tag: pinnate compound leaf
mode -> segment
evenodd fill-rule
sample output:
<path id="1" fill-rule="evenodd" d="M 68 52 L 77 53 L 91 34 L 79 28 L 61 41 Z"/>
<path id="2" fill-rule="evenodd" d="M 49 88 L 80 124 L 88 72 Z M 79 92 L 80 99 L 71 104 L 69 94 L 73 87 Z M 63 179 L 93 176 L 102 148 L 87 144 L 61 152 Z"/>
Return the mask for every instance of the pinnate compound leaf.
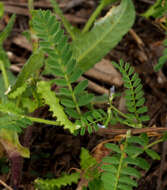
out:
<path id="1" fill-rule="evenodd" d="M 84 34 L 79 36 L 77 39 L 73 41 L 72 45 L 73 47 L 73 51 L 76 58 L 77 59 L 78 67 L 82 69 L 84 72 L 90 68 L 96 63 L 102 59 L 110 50 L 116 46 L 123 36 L 124 35 L 126 34 L 133 24 L 135 19 L 135 10 L 133 4 L 131 0 L 122 0 L 120 5 L 118 7 L 114 7 L 109 11 L 105 17 L 96 22 L 94 26 L 91 30 L 90 32 Z"/>
<path id="2" fill-rule="evenodd" d="M 73 173 L 69 175 L 66 174 L 60 177 L 61 178 L 53 179 L 47 179 L 45 180 L 41 179 L 37 179 L 36 178 L 35 183 L 37 187 L 38 188 L 42 190 L 45 190 L 43 189 L 48 190 L 54 189 L 56 190 L 58 188 L 59 190 L 62 186 L 71 185 L 73 183 L 77 183 L 80 177 L 80 173 Z"/>
<path id="3" fill-rule="evenodd" d="M 70 121 L 64 111 L 64 108 L 60 105 L 59 100 L 54 92 L 52 92 L 50 88 L 51 88 L 49 83 L 47 82 L 42 81 L 38 83 L 38 88 L 37 90 L 39 94 L 41 94 L 44 99 L 46 103 L 46 104 L 50 106 L 50 111 L 54 112 L 53 113 L 53 116 L 56 117 L 58 122 L 60 122 L 60 125 L 63 125 L 65 129 L 71 130 L 69 131 L 73 134 L 76 128 L 77 130 L 78 126 Z"/>

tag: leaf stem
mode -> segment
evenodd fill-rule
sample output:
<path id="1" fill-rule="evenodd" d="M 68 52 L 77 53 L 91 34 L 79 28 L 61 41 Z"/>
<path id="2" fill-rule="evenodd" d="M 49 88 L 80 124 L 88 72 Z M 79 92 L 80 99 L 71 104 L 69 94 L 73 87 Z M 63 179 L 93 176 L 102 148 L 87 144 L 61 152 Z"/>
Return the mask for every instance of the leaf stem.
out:
<path id="1" fill-rule="evenodd" d="M 78 105 L 76 97 L 74 93 L 70 82 L 69 83 L 69 79 L 67 75 L 65 73 L 65 78 L 69 89 L 71 93 L 72 98 L 75 104 L 76 109 L 79 115 L 81 116 L 82 115 L 81 112 L 79 105 Z"/>
<path id="2" fill-rule="evenodd" d="M 116 108 L 116 107 L 111 104 L 110 107 L 112 109 L 118 113 L 118 114 L 127 119 L 129 119 L 129 117 L 125 114 Z"/>
<path id="3" fill-rule="evenodd" d="M 83 33 L 89 32 L 88 31 L 92 25 L 95 20 L 101 12 L 104 7 L 104 5 L 105 4 L 101 3 L 99 5 L 90 17 L 83 29 L 82 32 Z"/>
<path id="4" fill-rule="evenodd" d="M 114 188 L 114 190 L 117 190 L 120 177 L 122 167 L 124 158 L 125 156 L 125 150 L 127 146 L 128 142 L 127 144 L 127 140 L 130 136 L 131 131 L 129 130 L 128 130 L 126 135 L 126 139 L 124 144 L 123 149 L 121 152 L 121 156 L 118 168 L 116 175 L 116 180 Z"/>
<path id="5" fill-rule="evenodd" d="M 133 154 L 133 158 L 135 158 L 139 156 L 141 154 L 146 150 L 155 145 L 161 142 L 163 142 L 163 139 L 159 139 L 155 141 L 150 144 L 149 144 L 143 148 L 143 152 L 142 153 L 138 153 L 134 155 Z"/>
<path id="6" fill-rule="evenodd" d="M 115 2 L 116 1 L 118 0 L 101 0 L 100 4 L 99 5 L 90 17 L 82 31 L 82 33 L 84 33 L 88 32 L 88 31 L 92 25 L 95 20 L 104 8 L 108 5 Z"/>
<path id="7" fill-rule="evenodd" d="M 41 123 L 49 125 L 55 125 L 53 126 L 57 125 L 59 125 L 61 124 L 57 121 L 53 121 L 40 118 L 33 117 L 22 115 L 21 116 L 30 120 L 33 122 Z"/>
<path id="8" fill-rule="evenodd" d="M 148 145 L 144 147 L 144 151 L 145 150 L 161 142 L 163 142 L 163 139 L 159 139 L 155 141 Z"/>
<path id="9" fill-rule="evenodd" d="M 34 0 L 28 0 L 28 8 L 31 14 L 32 10 L 33 12 L 34 6 Z"/>
<path id="10" fill-rule="evenodd" d="M 4 81 L 6 91 L 7 90 L 10 84 L 9 83 L 9 82 L 6 70 L 3 62 L 0 60 L 0 68 L 2 72 L 3 79 Z"/>

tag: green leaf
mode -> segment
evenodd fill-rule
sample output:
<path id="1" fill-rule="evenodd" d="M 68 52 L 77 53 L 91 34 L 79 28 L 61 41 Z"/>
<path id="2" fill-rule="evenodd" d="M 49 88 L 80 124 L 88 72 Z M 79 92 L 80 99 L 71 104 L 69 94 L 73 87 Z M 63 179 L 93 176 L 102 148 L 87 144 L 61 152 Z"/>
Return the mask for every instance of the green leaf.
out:
<path id="1" fill-rule="evenodd" d="M 88 184 L 89 190 L 104 190 L 102 181 L 98 178 L 93 179 L 91 182 L 90 180 Z M 84 190 L 83 188 L 82 190 Z"/>
<path id="2" fill-rule="evenodd" d="M 138 74 L 136 73 L 135 72 L 131 79 L 131 81 L 136 81 L 138 78 Z"/>
<path id="3" fill-rule="evenodd" d="M 55 79 L 54 82 L 59 86 L 67 86 L 67 81 L 64 79 Z"/>
<path id="4" fill-rule="evenodd" d="M 89 104 L 92 100 L 94 96 L 93 94 L 86 94 L 78 98 L 78 104 L 79 106 L 83 106 Z"/>
<path id="5" fill-rule="evenodd" d="M 83 148 L 81 149 L 80 160 L 81 160 L 80 163 L 82 169 L 85 170 L 97 164 L 96 159 L 92 156 L 91 155 L 87 149 Z"/>
<path id="6" fill-rule="evenodd" d="M 125 176 L 121 177 L 120 177 L 119 181 L 128 185 L 133 185 L 131 186 L 137 187 L 137 182 L 133 180 L 129 177 Z"/>
<path id="7" fill-rule="evenodd" d="M 6 91 L 3 79 L 2 74 L 0 74 L 0 98 L 5 99 L 6 98 L 5 91 Z M 10 84 L 13 85 L 16 79 L 16 76 L 9 70 L 7 70 L 7 74 Z"/>
<path id="8" fill-rule="evenodd" d="M 83 72 L 79 69 L 76 69 L 78 70 L 74 71 L 70 77 L 70 81 L 71 83 L 76 82 L 78 78 L 82 75 Z"/>
<path id="9" fill-rule="evenodd" d="M 60 105 L 59 100 L 54 92 L 52 92 L 50 88 L 51 88 L 49 83 L 45 81 L 42 81 L 38 83 L 37 88 L 38 93 L 41 94 L 42 98 L 44 98 L 46 104 L 49 105 L 50 109 L 53 113 L 53 117 L 56 117 L 58 122 L 60 122 L 60 125 L 63 125 L 65 129 L 71 130 L 70 131 L 71 133 L 75 133 L 74 132 L 79 126 L 78 125 L 71 122 L 68 118 L 64 111 L 64 108 Z"/>
<path id="10" fill-rule="evenodd" d="M 75 94 L 79 94 L 85 90 L 87 88 L 88 84 L 88 80 L 84 80 L 82 81 L 74 88 L 74 92 Z"/>
<path id="11" fill-rule="evenodd" d="M 139 120 L 143 122 L 151 120 L 149 119 L 151 118 L 147 115 L 142 115 L 144 116 L 140 116 Z"/>
<path id="12" fill-rule="evenodd" d="M 56 76 L 63 77 L 64 77 L 64 74 L 60 69 L 53 67 L 51 70 L 50 74 L 52 74 Z"/>
<path id="13" fill-rule="evenodd" d="M 150 149 L 146 149 L 145 151 L 149 157 L 150 156 L 153 160 L 160 160 L 161 159 L 159 155 L 154 151 Z"/>
<path id="14" fill-rule="evenodd" d="M 90 68 L 96 63 L 102 59 L 110 50 L 116 46 L 121 39 L 129 30 L 132 26 L 134 22 L 135 18 L 135 10 L 133 4 L 131 0 L 122 0 L 120 5 L 118 7 L 114 7 L 109 11 L 105 17 L 96 22 L 94 26 L 90 32 L 84 34 L 79 36 L 76 40 L 74 40 L 72 44 L 73 46 L 74 55 L 76 58 L 78 63 L 78 67 L 82 69 L 84 72 Z"/>
<path id="15" fill-rule="evenodd" d="M 143 88 L 142 84 L 139 84 L 139 85 L 134 91 L 136 94 L 141 91 L 142 87 Z"/>
<path id="16" fill-rule="evenodd" d="M 145 170 L 148 170 L 150 166 L 146 160 L 142 158 L 138 157 L 136 158 L 132 158 L 128 157 L 124 159 L 124 161 L 125 163 L 134 165 L 139 167 Z"/>
<path id="17" fill-rule="evenodd" d="M 145 101 L 145 98 L 142 98 L 138 100 L 136 104 L 137 107 L 139 107 L 143 105 Z"/>
<path id="18" fill-rule="evenodd" d="M 6 39 L 9 35 L 13 27 L 15 21 L 16 15 L 12 15 L 12 16 L 9 21 L 7 26 L 5 28 L 0 34 L 0 44 L 1 44 L 5 41 L 3 40 L 7 40 Z"/>
<path id="19" fill-rule="evenodd" d="M 142 90 L 136 94 L 135 98 L 136 100 L 142 98 L 144 94 L 144 92 Z"/>
<path id="20" fill-rule="evenodd" d="M 148 135 L 146 133 L 142 133 L 140 136 L 140 137 L 143 142 L 142 146 L 144 146 L 148 145 L 149 141 Z"/>
<path id="21" fill-rule="evenodd" d="M 62 98 L 61 100 L 61 104 L 62 104 L 67 107 L 70 108 L 75 108 L 75 105 L 73 101 L 69 99 Z"/>
<path id="22" fill-rule="evenodd" d="M 35 183 L 38 189 L 43 190 L 57 190 L 61 188 L 63 186 L 71 185 L 73 183 L 77 183 L 80 178 L 80 173 L 75 172 L 77 173 L 67 174 L 66 174 L 56 179 L 44 179 L 46 180 L 41 179 L 37 179 L 36 178 Z"/>
<path id="23" fill-rule="evenodd" d="M 132 186 L 123 184 L 118 184 L 118 186 L 119 190 L 122 190 L 120 189 L 125 190 L 133 190 Z"/>
<path id="24" fill-rule="evenodd" d="M 133 136 L 129 137 L 127 141 L 129 142 L 127 143 L 136 143 L 140 145 L 145 146 L 146 144 L 146 140 L 143 139 L 144 137 L 143 138 L 138 136 Z"/>
<path id="25" fill-rule="evenodd" d="M 110 172 L 103 172 L 101 178 L 102 182 L 103 180 L 104 185 L 104 189 L 107 190 L 114 189 L 114 185 L 116 181 L 116 175 L 115 175 Z"/>
<path id="26" fill-rule="evenodd" d="M 117 170 L 113 165 L 109 164 L 111 165 L 106 164 L 108 165 L 103 164 L 101 167 L 102 170 L 113 173 L 114 174 L 118 173 L 117 172 Z"/>
<path id="27" fill-rule="evenodd" d="M 148 109 L 145 105 L 144 107 L 142 107 L 136 110 L 138 111 L 135 111 L 139 114 L 142 114 L 148 111 Z"/>
<path id="28" fill-rule="evenodd" d="M 166 141 L 167 139 L 167 133 L 166 131 L 163 135 L 163 141 Z"/>
<path id="29" fill-rule="evenodd" d="M 130 67 L 128 74 L 129 76 L 132 75 L 133 71 L 134 73 L 134 68 L 132 67 Z"/>
<path id="30" fill-rule="evenodd" d="M 11 64 L 10 63 L 9 59 L 5 50 L 3 48 L 1 43 L 0 45 L 0 60 L 2 60 L 4 64 L 5 68 L 9 68 Z"/>
<path id="31" fill-rule="evenodd" d="M 133 86 L 134 87 L 136 87 L 140 84 L 141 80 L 142 79 L 138 78 L 134 81 Z"/>
<path id="32" fill-rule="evenodd" d="M 4 7 L 2 2 L 0 2 L 0 19 L 1 19 L 4 13 Z"/>
<path id="33" fill-rule="evenodd" d="M 69 89 L 65 88 L 60 88 L 59 94 L 61 95 L 70 96 L 71 96 L 71 93 Z"/>
<path id="34" fill-rule="evenodd" d="M 128 64 L 127 62 L 125 65 L 125 71 L 127 72 L 130 66 L 129 62 Z"/>
<path id="35" fill-rule="evenodd" d="M 79 119 L 80 117 L 80 115 L 73 109 L 69 108 L 65 108 L 65 112 L 71 117 L 75 119 Z"/>
<path id="36" fill-rule="evenodd" d="M 136 154 L 141 154 L 143 151 L 144 150 L 139 147 L 132 145 L 128 145 L 126 149 L 125 150 L 125 151 L 128 155 L 132 156 Z"/>
<path id="37" fill-rule="evenodd" d="M 0 129 L 0 141 L 1 143 L 4 147 L 10 158 L 10 155 L 14 154 L 18 154 L 22 156 L 23 157 L 28 158 L 30 157 L 30 153 L 28 148 L 24 147 L 20 144 L 18 134 L 17 135 L 16 131 L 9 130 L 5 129 Z"/>
<path id="38" fill-rule="evenodd" d="M 140 172 L 136 169 L 129 166 L 126 168 L 122 168 L 121 173 L 121 174 L 137 177 L 135 178 L 140 178 L 141 176 Z"/>
<path id="39" fill-rule="evenodd" d="M 105 147 L 112 150 L 113 151 L 117 153 L 121 153 L 121 151 L 118 145 L 110 143 L 106 143 L 108 144 L 105 144 Z"/>
<path id="40" fill-rule="evenodd" d="M 111 156 L 108 156 L 104 157 L 102 161 L 103 161 L 103 163 L 113 164 L 118 165 L 119 163 L 119 158 L 114 156 L 110 157 Z"/>
<path id="41" fill-rule="evenodd" d="M 62 11 L 59 7 L 57 2 L 54 0 L 50 0 L 51 3 L 54 8 L 54 12 L 57 14 L 58 14 L 62 21 L 64 25 L 64 26 L 69 34 L 70 34 L 73 40 L 75 37 L 75 29 L 69 22 L 65 17 Z"/>
<path id="42" fill-rule="evenodd" d="M 12 92 L 23 85 L 26 81 L 32 77 L 33 75 L 34 74 L 42 67 L 43 63 L 44 56 L 42 52 L 40 51 L 36 51 L 38 52 L 33 53 L 30 57 L 27 62 L 24 66 L 22 70 L 19 74 L 15 83 L 12 87 L 11 92 Z"/>

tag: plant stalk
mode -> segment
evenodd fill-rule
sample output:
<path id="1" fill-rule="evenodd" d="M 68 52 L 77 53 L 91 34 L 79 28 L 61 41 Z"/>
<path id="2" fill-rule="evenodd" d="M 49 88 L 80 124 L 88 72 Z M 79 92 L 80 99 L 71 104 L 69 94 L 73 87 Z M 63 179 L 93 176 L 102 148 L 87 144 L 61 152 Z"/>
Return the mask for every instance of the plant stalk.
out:
<path id="1" fill-rule="evenodd" d="M 0 60 L 0 69 L 1 69 L 4 82 L 5 88 L 7 90 L 9 86 L 9 82 L 6 70 L 3 62 Z"/>
<path id="2" fill-rule="evenodd" d="M 100 4 L 99 5 L 93 13 L 87 22 L 82 31 L 82 33 L 84 33 L 88 32 L 93 23 L 98 16 L 101 12 L 104 7 L 104 4 L 102 3 Z"/>
<path id="3" fill-rule="evenodd" d="M 28 8 L 30 12 L 31 13 L 34 9 L 34 0 L 28 0 Z"/>

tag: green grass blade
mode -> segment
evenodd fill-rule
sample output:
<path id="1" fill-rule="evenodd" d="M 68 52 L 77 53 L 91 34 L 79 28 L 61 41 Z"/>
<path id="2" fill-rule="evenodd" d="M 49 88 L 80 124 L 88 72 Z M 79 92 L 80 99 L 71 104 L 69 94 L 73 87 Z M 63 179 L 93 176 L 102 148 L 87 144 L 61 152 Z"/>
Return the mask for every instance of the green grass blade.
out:
<path id="1" fill-rule="evenodd" d="M 15 15 L 11 15 L 13 16 L 11 17 L 8 24 L 3 31 L 3 32 L 0 33 L 0 44 L 2 44 L 5 39 L 6 41 L 6 39 L 11 31 L 13 27 L 15 20 L 16 16 Z"/>

